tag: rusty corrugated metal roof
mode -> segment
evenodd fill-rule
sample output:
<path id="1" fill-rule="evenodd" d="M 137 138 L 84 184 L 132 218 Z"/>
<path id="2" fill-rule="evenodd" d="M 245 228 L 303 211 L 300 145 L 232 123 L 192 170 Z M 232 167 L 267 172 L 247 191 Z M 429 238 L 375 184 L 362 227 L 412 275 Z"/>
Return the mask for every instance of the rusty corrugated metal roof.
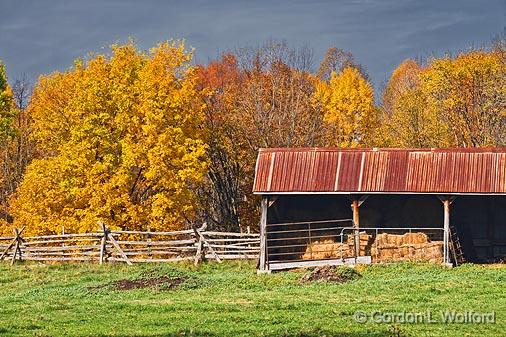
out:
<path id="1" fill-rule="evenodd" d="M 469 193 L 506 194 L 506 148 L 464 148 L 442 149 L 348 149 L 326 148 L 278 148 L 274 149 L 260 149 L 258 155 L 253 192 L 258 194 L 269 193 L 302 193 L 306 192 L 343 193 L 389 192 L 396 193 Z"/>

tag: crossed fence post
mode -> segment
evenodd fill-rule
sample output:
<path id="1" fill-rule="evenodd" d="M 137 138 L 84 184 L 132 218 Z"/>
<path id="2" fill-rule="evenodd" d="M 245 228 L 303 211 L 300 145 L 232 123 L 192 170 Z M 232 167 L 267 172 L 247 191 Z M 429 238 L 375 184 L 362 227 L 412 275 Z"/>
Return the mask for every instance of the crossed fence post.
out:
<path id="1" fill-rule="evenodd" d="M 222 261 L 219 256 L 205 237 L 204 233 L 207 227 L 207 223 L 205 223 L 199 228 L 193 225 L 193 230 L 197 241 L 196 246 L 197 244 L 197 249 L 194 261 L 194 264 L 197 265 L 204 260 L 206 255 L 205 250 L 206 249 L 212 254 L 217 262 L 221 263 Z"/>
<path id="2" fill-rule="evenodd" d="M 10 249 L 14 246 L 15 246 L 11 261 L 11 265 L 15 263 L 17 255 L 18 257 L 19 255 L 19 260 L 22 260 L 22 253 L 21 246 L 23 242 L 23 239 L 21 235 L 25 228 L 25 227 L 20 228 L 22 229 L 14 228 L 14 238 L 4 251 L 0 257 L 0 260 L 3 260 L 7 255 Z"/>
<path id="3" fill-rule="evenodd" d="M 124 262 L 125 262 L 129 265 L 132 265 L 132 263 L 120 246 L 116 240 L 111 233 L 110 229 L 105 226 L 100 220 L 99 225 L 103 233 L 101 241 L 100 252 L 100 258 L 99 263 L 102 264 L 107 261 L 107 242 L 111 243 L 116 251 L 120 254 Z"/>

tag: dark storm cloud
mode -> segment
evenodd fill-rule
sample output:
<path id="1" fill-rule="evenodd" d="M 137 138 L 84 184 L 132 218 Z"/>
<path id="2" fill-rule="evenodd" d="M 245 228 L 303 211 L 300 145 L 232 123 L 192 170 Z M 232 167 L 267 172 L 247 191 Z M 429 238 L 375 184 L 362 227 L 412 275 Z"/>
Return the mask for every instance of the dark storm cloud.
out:
<path id="1" fill-rule="evenodd" d="M 11 80 L 24 72 L 32 79 L 43 73 L 69 68 L 75 58 L 85 56 L 92 51 L 101 51 L 112 43 L 133 37 L 141 48 L 147 49 L 159 41 L 171 38 L 185 38 L 196 50 L 197 62 L 204 62 L 217 56 L 221 51 L 247 44 L 255 45 L 269 38 L 285 39 L 292 46 L 308 44 L 315 49 L 317 62 L 328 47 L 332 45 L 351 50 L 359 62 L 366 66 L 376 86 L 386 79 L 397 64 L 406 58 L 451 52 L 486 43 L 503 29 L 506 21 L 506 5 L 504 0 L 473 1 L 467 0 L 439 1 L 431 0 L 412 0 L 282 1 L 241 1 L 237 0 L 215 1 L 161 1 L 90 0 L 82 1 L 62 0 L 46 1 L 0 0 L 0 58 L 5 62 Z"/>

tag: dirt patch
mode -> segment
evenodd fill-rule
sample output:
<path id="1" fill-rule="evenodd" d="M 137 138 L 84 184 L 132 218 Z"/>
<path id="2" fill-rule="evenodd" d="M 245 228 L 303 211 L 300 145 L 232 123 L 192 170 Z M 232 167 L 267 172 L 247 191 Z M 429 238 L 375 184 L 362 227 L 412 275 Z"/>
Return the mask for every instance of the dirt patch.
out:
<path id="1" fill-rule="evenodd" d="M 176 288 L 180 285 L 186 281 L 182 278 L 178 277 L 172 278 L 164 276 L 160 277 L 145 279 L 138 279 L 134 280 L 124 279 L 113 282 L 112 285 L 116 290 L 126 290 L 146 288 L 158 288 L 166 290 L 170 290 Z"/>
<path id="2" fill-rule="evenodd" d="M 187 281 L 181 277 L 175 277 L 161 276 L 157 277 L 134 279 L 123 279 L 109 283 L 110 284 L 103 285 L 96 287 L 89 287 L 88 290 L 98 290 L 106 287 L 115 290 L 123 291 L 135 289 L 150 288 L 155 288 L 161 290 L 172 290 L 177 288 Z"/>
<path id="3" fill-rule="evenodd" d="M 300 283 L 317 282 L 323 282 L 344 283 L 355 279 L 361 276 L 360 274 L 356 272 L 353 268 L 348 267 L 334 266 L 320 266 L 316 267 L 306 274 L 300 279 Z"/>

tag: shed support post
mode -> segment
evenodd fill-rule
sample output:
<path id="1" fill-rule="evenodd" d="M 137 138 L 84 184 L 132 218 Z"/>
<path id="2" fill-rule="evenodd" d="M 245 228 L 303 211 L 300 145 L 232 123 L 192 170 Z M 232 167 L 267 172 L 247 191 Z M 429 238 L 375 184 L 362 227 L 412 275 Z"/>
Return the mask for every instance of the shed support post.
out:
<path id="1" fill-rule="evenodd" d="M 359 209 L 360 205 L 358 199 L 353 199 L 352 201 L 353 221 L 353 226 L 355 230 L 353 231 L 354 237 L 354 253 L 355 257 L 359 256 L 360 252 L 360 241 L 359 232 L 360 224 Z"/>
<path id="2" fill-rule="evenodd" d="M 350 198 L 352 202 L 351 206 L 353 214 L 353 225 L 354 231 L 353 229 L 354 243 L 354 254 L 355 258 L 360 255 L 360 234 L 359 236 L 360 223 L 359 208 L 365 201 L 368 197 L 368 195 L 356 196 L 351 195 Z"/>
<path id="3" fill-rule="evenodd" d="M 269 272 L 267 264 L 267 215 L 268 211 L 269 201 L 267 196 L 263 196 L 261 202 L 261 207 L 260 230 L 260 247 L 259 258 L 258 273 L 265 273 Z"/>
<path id="4" fill-rule="evenodd" d="M 450 203 L 448 199 L 443 200 L 444 212 L 444 261 L 445 265 L 450 263 L 449 258 L 449 242 L 450 220 Z"/>
<path id="5" fill-rule="evenodd" d="M 439 196 L 438 198 L 442 201 L 443 205 L 444 212 L 443 233 L 443 263 L 446 265 L 450 265 L 450 241 L 449 243 L 450 237 L 450 206 L 455 198 L 447 196 Z"/>

